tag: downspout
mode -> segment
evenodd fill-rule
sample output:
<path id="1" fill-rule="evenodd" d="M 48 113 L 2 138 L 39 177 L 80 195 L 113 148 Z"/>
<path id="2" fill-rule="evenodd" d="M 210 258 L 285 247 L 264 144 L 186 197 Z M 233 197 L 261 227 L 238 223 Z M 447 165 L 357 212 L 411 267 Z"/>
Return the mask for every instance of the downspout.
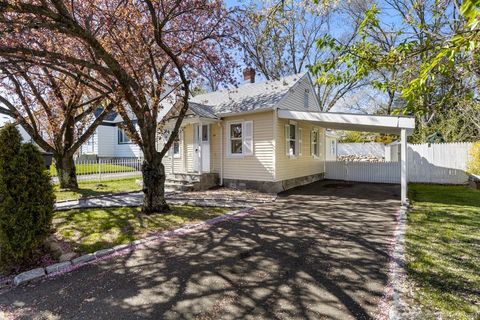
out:
<path id="1" fill-rule="evenodd" d="M 223 127 L 222 123 L 217 124 L 220 126 L 220 186 L 223 186 L 223 143 L 224 145 L 223 136 Z"/>
<path id="2" fill-rule="evenodd" d="M 276 142 L 278 137 L 277 136 L 278 114 L 278 107 L 276 107 L 274 108 L 273 117 L 273 144 L 272 142 L 273 148 L 273 160 L 274 166 L 273 177 L 273 181 L 276 182 L 276 173 L 277 169 L 276 154 Z"/>

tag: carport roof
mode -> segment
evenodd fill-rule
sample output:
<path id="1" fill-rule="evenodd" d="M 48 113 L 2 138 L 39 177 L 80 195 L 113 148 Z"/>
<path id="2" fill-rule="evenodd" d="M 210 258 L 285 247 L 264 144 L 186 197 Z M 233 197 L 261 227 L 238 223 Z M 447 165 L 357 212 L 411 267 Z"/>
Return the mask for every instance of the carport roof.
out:
<path id="1" fill-rule="evenodd" d="M 362 131 L 386 133 L 391 134 L 400 134 L 402 129 L 406 129 L 407 134 L 412 134 L 415 127 L 415 121 L 413 117 L 393 116 L 384 116 L 357 114 L 324 112 L 298 111 L 278 109 L 278 117 L 283 119 L 300 120 L 313 122 L 327 128 L 342 130 Z"/>

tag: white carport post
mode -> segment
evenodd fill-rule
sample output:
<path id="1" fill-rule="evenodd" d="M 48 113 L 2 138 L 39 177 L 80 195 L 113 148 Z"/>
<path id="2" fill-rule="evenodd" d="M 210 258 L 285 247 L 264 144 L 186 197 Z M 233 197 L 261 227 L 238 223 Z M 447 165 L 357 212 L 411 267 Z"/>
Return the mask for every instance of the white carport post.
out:
<path id="1" fill-rule="evenodd" d="M 407 196 L 408 188 L 408 167 L 407 162 L 408 164 L 407 153 L 407 133 L 405 128 L 402 128 L 401 131 L 401 202 L 402 206 L 408 206 L 408 200 Z"/>

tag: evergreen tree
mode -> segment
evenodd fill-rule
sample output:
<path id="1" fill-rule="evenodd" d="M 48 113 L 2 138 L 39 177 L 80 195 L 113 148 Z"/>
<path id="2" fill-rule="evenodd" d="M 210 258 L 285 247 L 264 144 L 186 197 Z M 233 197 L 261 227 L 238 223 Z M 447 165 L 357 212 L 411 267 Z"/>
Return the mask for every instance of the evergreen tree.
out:
<path id="1" fill-rule="evenodd" d="M 31 144 L 21 144 L 21 137 L 14 125 L 6 125 L 0 132 L 0 268 L 7 272 L 14 266 L 27 261 L 32 258 L 35 250 L 43 242 L 50 232 L 55 198 L 53 192 L 50 176 L 44 166 L 44 161 L 37 147 Z"/>

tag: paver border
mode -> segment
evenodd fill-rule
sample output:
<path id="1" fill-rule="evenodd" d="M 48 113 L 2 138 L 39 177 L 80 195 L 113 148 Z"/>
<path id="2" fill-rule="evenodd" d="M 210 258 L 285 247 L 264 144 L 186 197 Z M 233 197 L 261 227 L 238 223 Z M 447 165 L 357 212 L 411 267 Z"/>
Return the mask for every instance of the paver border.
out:
<path id="1" fill-rule="evenodd" d="M 404 302 L 402 298 L 404 292 L 407 273 L 405 265 L 406 261 L 405 256 L 405 242 L 408 208 L 408 206 L 401 206 L 397 211 L 395 216 L 396 226 L 390 242 L 388 254 L 389 255 L 388 270 L 388 280 L 384 290 L 384 294 L 378 308 L 379 311 L 376 318 L 381 319 L 398 320 L 403 319 Z"/>
<path id="2" fill-rule="evenodd" d="M 126 244 L 117 245 L 112 248 L 102 249 L 92 253 L 86 254 L 68 261 L 53 264 L 42 268 L 36 268 L 23 272 L 12 277 L 14 286 L 18 286 L 26 283 L 46 277 L 50 278 L 73 271 L 83 266 L 91 264 L 99 261 L 112 259 L 136 250 L 154 242 L 163 242 L 199 231 L 207 229 L 214 225 L 222 222 L 240 219 L 249 215 L 256 211 L 252 206 L 238 210 L 232 211 L 220 216 L 198 223 L 185 225 L 180 228 L 168 231 L 154 233 L 147 237 L 142 239 L 136 240 Z M 40 269 L 44 272 L 39 273 Z"/>

